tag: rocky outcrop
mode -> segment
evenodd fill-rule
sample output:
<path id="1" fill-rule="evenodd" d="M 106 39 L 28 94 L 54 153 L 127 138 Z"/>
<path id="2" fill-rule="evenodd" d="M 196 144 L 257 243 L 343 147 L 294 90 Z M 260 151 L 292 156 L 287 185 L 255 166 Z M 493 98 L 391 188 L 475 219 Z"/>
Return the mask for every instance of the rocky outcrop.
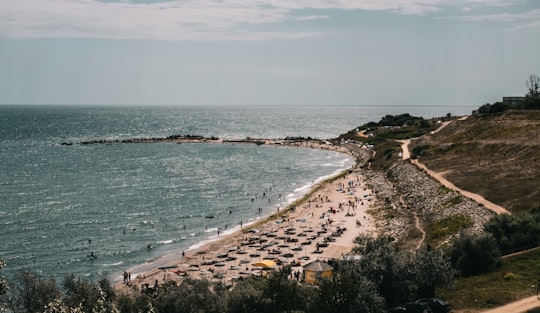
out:
<path id="1" fill-rule="evenodd" d="M 382 234 L 394 237 L 399 241 L 405 241 L 413 226 L 412 219 L 413 211 L 421 219 L 424 225 L 441 220 L 446 217 L 458 214 L 462 214 L 470 217 L 474 223 L 472 227 L 464 230 L 471 233 L 479 233 L 483 231 L 483 224 L 495 215 L 481 205 L 453 191 L 446 188 L 433 179 L 426 173 L 409 162 L 399 160 L 386 173 L 381 171 L 373 171 L 363 168 L 361 172 L 371 186 L 377 197 L 376 209 L 373 213 L 376 215 L 378 228 Z"/>

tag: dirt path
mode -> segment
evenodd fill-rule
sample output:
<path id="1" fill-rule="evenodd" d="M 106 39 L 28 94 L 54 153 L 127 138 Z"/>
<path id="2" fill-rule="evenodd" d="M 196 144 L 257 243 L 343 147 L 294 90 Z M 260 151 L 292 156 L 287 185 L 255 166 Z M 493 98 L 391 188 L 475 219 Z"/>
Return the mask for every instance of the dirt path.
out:
<path id="1" fill-rule="evenodd" d="M 422 236 L 420 240 L 415 248 L 415 251 L 419 250 L 422 246 L 425 240 L 426 234 L 423 228 L 421 227 L 419 219 L 416 212 L 413 212 L 413 213 L 415 220 L 415 227 L 421 232 Z"/>
<path id="2" fill-rule="evenodd" d="M 444 178 L 441 173 L 435 172 L 429 169 L 423 164 L 416 159 L 410 161 L 415 165 L 424 170 L 431 176 L 437 180 L 447 188 L 454 190 L 471 199 L 483 205 L 490 210 L 498 214 L 511 214 L 508 210 L 487 200 L 483 197 L 479 195 L 459 188 Z M 478 311 L 484 313 L 523 313 L 535 308 L 540 308 L 540 299 L 535 295 L 493 309 Z M 410 158 L 410 153 L 408 147 L 410 143 L 410 139 L 408 140 L 400 140 L 402 151 L 402 158 L 405 160 Z M 448 125 L 447 121 L 438 129 L 435 132 L 439 131 Z"/>
<path id="3" fill-rule="evenodd" d="M 419 250 L 422 246 L 425 240 L 426 234 L 426 233 L 422 227 L 421 226 L 420 221 L 416 212 L 412 211 L 413 216 L 415 220 L 415 227 L 422 235 L 420 239 L 415 248 L 415 251 Z M 400 201 L 403 206 L 406 207 L 407 205 L 403 198 L 403 196 L 400 196 Z"/>
<path id="4" fill-rule="evenodd" d="M 527 312 L 532 309 L 540 307 L 540 300 L 534 295 L 508 304 L 503 306 L 492 309 L 481 311 L 479 312 L 486 313 L 522 313 Z"/>
<path id="5" fill-rule="evenodd" d="M 473 200 L 478 203 L 482 204 L 488 209 L 498 214 L 512 214 L 508 210 L 496 204 L 489 201 L 482 196 L 462 189 L 456 186 L 445 178 L 443 176 L 441 173 L 433 171 L 428 168 L 423 164 L 418 161 L 418 159 L 415 159 L 410 162 L 424 170 L 432 177 L 438 181 L 446 187 L 450 189 L 458 192 L 464 196 Z M 402 159 L 405 160 L 410 159 L 410 152 L 408 147 L 411 141 L 410 139 L 405 140 L 396 140 L 401 143 L 402 153 Z M 448 123 L 444 123 L 437 131 L 449 124 Z"/>
<path id="6" fill-rule="evenodd" d="M 452 122 L 450 121 L 445 121 L 447 122 L 443 122 L 439 128 L 438 128 L 434 131 L 431 133 L 433 134 L 437 133 L 443 129 Z M 462 118 L 459 120 L 463 120 L 467 118 L 466 116 L 465 118 Z"/>
<path id="7" fill-rule="evenodd" d="M 410 159 L 410 152 L 408 148 L 409 145 L 411 141 L 410 139 L 405 139 L 407 140 L 397 140 L 395 141 L 401 143 L 402 155 L 402 159 L 405 160 Z"/>
<path id="8" fill-rule="evenodd" d="M 461 189 L 446 179 L 439 173 L 431 170 L 427 168 L 424 164 L 420 163 L 416 158 L 415 160 L 411 160 L 411 162 L 420 168 L 424 170 L 431 176 L 437 180 L 446 187 L 450 189 L 458 192 L 464 196 L 473 200 L 478 203 L 482 204 L 488 209 L 498 214 L 511 214 L 511 212 L 500 206 L 487 200 L 483 196 Z"/>

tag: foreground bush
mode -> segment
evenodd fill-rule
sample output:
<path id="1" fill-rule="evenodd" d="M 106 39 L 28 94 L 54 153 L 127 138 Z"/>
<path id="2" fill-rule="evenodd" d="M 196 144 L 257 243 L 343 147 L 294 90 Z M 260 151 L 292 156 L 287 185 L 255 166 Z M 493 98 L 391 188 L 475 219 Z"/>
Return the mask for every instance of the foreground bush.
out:
<path id="1" fill-rule="evenodd" d="M 14 313 L 39 312 L 99 313 L 112 312 L 135 313 L 143 312 L 168 313 L 197 312 L 201 313 L 252 312 L 264 313 L 295 312 L 357 312 L 374 313 L 385 312 L 387 307 L 396 305 L 422 297 L 434 296 L 436 286 L 450 287 L 457 272 L 451 268 L 450 263 L 441 251 L 425 248 L 415 253 L 399 250 L 396 244 L 385 238 L 358 237 L 356 241 L 357 245 L 354 251 L 361 255 L 360 259 L 339 261 L 334 264 L 334 275 L 329 279 L 322 279 L 313 285 L 300 283 L 290 278 L 291 268 L 287 267 L 272 273 L 267 278 L 259 277 L 249 277 L 229 289 L 222 285 L 203 280 L 186 279 L 179 285 L 172 283 L 165 283 L 151 293 L 138 293 L 116 296 L 109 282 L 105 280 L 94 283 L 83 281 L 70 275 L 64 279 L 62 288 L 58 287 L 55 281 L 40 277 L 32 272 L 21 272 L 7 307 Z"/>
<path id="2" fill-rule="evenodd" d="M 453 241 L 452 247 L 449 253 L 451 262 L 454 268 L 458 269 L 463 276 L 470 276 L 489 271 L 494 269 L 500 266 L 500 252 L 496 241 L 492 235 L 488 233 L 484 234 L 478 235 L 469 235 L 463 234 Z"/>

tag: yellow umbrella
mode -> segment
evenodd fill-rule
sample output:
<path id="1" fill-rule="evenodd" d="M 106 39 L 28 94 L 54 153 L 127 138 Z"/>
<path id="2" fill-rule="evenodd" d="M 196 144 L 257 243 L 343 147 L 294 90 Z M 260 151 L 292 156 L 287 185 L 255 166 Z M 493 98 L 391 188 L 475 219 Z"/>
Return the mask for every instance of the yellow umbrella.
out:
<path id="1" fill-rule="evenodd" d="M 262 260 L 262 261 L 255 263 L 252 264 L 252 266 L 256 267 L 271 268 L 276 266 L 276 263 L 274 261 L 270 260 Z"/>

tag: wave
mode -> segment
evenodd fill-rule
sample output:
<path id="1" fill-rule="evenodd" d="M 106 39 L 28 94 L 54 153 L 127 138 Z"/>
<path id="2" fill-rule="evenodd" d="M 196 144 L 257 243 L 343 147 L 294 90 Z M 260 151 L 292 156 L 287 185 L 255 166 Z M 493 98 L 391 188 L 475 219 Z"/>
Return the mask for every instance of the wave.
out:
<path id="1" fill-rule="evenodd" d="M 103 264 L 101 265 L 107 267 L 112 266 L 118 266 L 124 263 L 123 261 L 118 261 L 120 262 L 105 264 Z"/>
<path id="2" fill-rule="evenodd" d="M 176 240 L 171 239 L 169 240 L 165 240 L 156 242 L 159 244 L 170 244 L 174 242 Z"/>

